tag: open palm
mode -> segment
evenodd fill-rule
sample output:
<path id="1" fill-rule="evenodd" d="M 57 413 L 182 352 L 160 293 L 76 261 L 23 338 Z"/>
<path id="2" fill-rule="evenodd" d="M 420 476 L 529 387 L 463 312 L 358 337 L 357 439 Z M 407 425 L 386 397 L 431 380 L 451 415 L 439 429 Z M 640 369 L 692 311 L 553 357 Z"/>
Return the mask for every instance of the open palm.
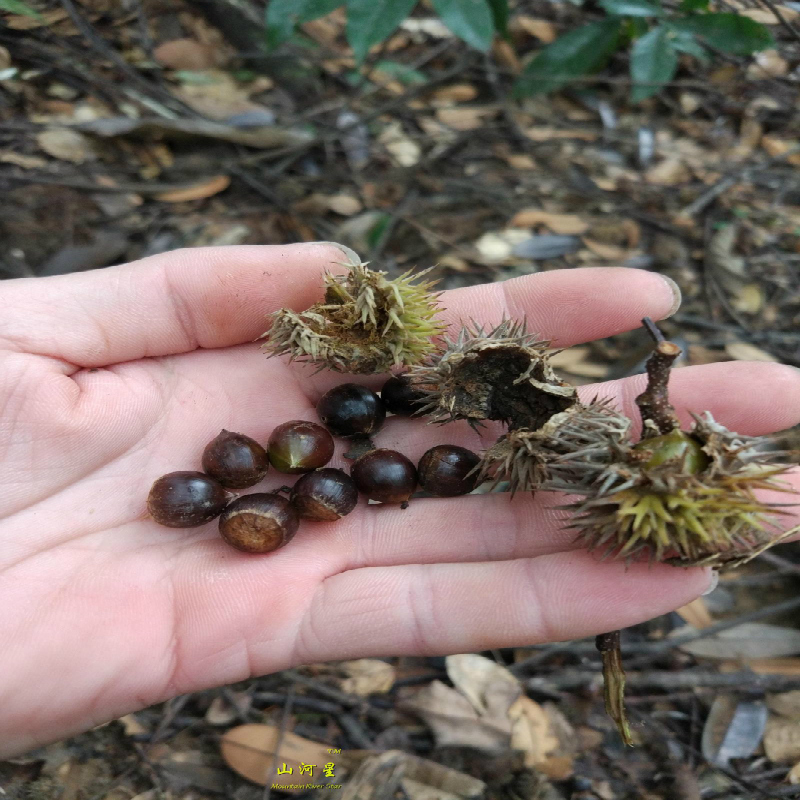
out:
<path id="1" fill-rule="evenodd" d="M 347 259 L 335 246 L 310 244 L 281 247 L 239 247 L 184 250 L 93 273 L 4 282 L 0 293 L 0 757 L 11 755 L 169 697 L 313 661 L 404 653 L 439 654 L 573 638 L 636 623 L 686 603 L 709 586 L 707 571 L 601 563 L 573 546 L 550 497 L 475 496 L 414 501 L 407 510 L 365 504 L 338 523 L 304 523 L 289 547 L 266 556 L 249 556 L 230 549 L 217 535 L 216 522 L 194 530 L 166 529 L 146 517 L 145 500 L 153 479 L 171 470 L 199 469 L 201 449 L 224 427 L 265 442 L 274 426 L 290 419 L 315 419 L 314 404 L 326 387 L 350 379 L 265 357 L 253 341 L 265 326 L 266 314 L 282 306 L 305 308 L 319 298 L 322 272 Z M 633 328 L 644 315 L 662 318 L 673 310 L 674 294 L 658 275 L 623 269 L 564 270 L 445 294 L 448 320 L 499 321 L 503 314 L 528 319 L 529 327 L 563 347 Z M 800 421 L 800 374 L 781 365 L 735 363 L 677 370 L 671 386 L 680 414 L 708 409 L 731 428 L 757 435 Z M 493 442 L 495 430 L 480 436 L 461 423 L 438 427 L 391 417 L 375 439 L 416 459 L 434 443 L 453 442 L 479 449 Z M 614 397 L 629 415 L 643 380 L 636 378 L 586 390 Z M 288 477 L 271 472 L 254 491 L 280 487 Z M 740 386 L 769 386 L 775 402 L 765 404 L 762 392 L 736 392 Z"/>

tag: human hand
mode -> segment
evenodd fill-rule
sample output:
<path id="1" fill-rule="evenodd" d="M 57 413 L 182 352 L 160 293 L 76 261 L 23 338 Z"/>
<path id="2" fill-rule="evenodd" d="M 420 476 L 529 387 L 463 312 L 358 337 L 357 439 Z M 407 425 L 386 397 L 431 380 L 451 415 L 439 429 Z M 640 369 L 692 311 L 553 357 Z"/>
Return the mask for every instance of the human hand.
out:
<path id="1" fill-rule="evenodd" d="M 355 379 L 377 387 L 381 379 L 339 376 L 265 357 L 253 340 L 265 327 L 266 314 L 283 306 L 304 309 L 319 298 L 322 271 L 346 259 L 332 244 L 180 250 L 123 266 L 72 275 L 0 282 L 0 748 L 2 759 L 173 696 L 316 661 L 400 654 L 443 654 L 575 638 L 630 625 L 676 608 L 705 591 L 711 579 L 707 570 L 602 562 L 574 546 L 552 496 L 487 495 L 413 501 L 408 509 L 361 504 L 339 523 L 304 523 L 290 546 L 263 557 L 237 553 L 219 538 L 215 522 L 196 530 L 166 529 L 146 517 L 145 500 L 154 478 L 174 470 L 199 469 L 202 449 L 223 427 L 265 441 L 273 428 L 288 419 L 316 419 L 315 401 L 331 385 Z M 445 293 L 446 319 L 496 323 L 505 315 L 527 319 L 529 328 L 563 347 L 633 329 L 645 315 L 659 320 L 675 310 L 675 294 L 661 276 L 637 270 L 595 268 L 552 272 Z M 787 427 L 800 421 L 800 372 L 777 364 L 732 362 L 675 370 L 670 394 L 682 418 L 707 409 L 728 427 L 753 436 Z M 421 422 L 391 417 L 376 438 L 379 446 L 401 450 L 414 460 L 435 443 L 458 443 L 478 451 L 495 441 L 496 429 L 479 435 L 463 423 L 427 427 Z M 582 397 L 614 396 L 625 413 L 638 420 L 633 398 L 645 385 L 640 376 L 581 389 Z M 264 482 L 246 492 L 275 489 L 287 479 L 271 470 Z"/>

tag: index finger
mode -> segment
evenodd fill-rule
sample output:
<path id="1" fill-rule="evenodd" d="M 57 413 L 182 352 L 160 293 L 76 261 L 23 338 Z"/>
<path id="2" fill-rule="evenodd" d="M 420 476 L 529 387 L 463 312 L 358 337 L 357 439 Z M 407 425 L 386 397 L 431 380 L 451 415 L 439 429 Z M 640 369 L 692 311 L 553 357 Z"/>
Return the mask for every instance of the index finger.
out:
<path id="1" fill-rule="evenodd" d="M 320 276 L 325 269 L 340 270 L 349 259 L 347 251 L 331 243 L 309 243 L 277 246 L 248 245 L 184 249 L 156 255 L 132 263 L 77 274 L 11 280 L 0 283 L 0 350 L 29 353 L 60 359 L 81 368 L 100 367 L 141 358 L 174 354 L 201 348 L 225 347 L 256 339 L 268 326 L 267 314 L 284 306 L 302 310 L 317 301 L 321 293 Z"/>

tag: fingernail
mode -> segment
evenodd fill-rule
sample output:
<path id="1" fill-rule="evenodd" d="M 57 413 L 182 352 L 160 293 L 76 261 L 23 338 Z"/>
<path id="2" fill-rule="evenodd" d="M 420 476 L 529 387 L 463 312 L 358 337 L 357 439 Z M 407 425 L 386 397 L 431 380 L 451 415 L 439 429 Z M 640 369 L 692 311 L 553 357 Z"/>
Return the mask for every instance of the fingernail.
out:
<path id="1" fill-rule="evenodd" d="M 676 282 L 666 275 L 661 274 L 660 277 L 666 282 L 673 294 L 673 302 L 671 307 L 664 318 L 668 318 L 674 315 L 680 307 L 682 299 L 682 294 L 680 289 Z"/>
<path id="2" fill-rule="evenodd" d="M 345 255 L 348 260 L 348 265 L 357 265 L 362 263 L 360 257 L 350 248 L 340 243 L 328 241 L 317 241 L 315 242 L 309 242 L 309 244 L 320 244 L 333 246 L 337 248 Z"/>
<path id="3" fill-rule="evenodd" d="M 702 594 L 704 596 L 711 594 L 717 587 L 719 583 L 719 572 L 716 570 L 712 570 L 710 574 L 710 583 L 708 587 Z"/>

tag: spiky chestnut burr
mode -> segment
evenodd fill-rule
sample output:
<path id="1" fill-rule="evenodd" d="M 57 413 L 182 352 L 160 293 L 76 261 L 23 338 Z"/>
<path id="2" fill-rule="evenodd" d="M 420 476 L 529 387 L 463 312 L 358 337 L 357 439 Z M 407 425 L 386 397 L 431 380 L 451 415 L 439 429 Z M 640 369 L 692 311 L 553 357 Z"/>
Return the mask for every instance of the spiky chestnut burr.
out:
<path id="1" fill-rule="evenodd" d="M 736 434 L 715 421 L 709 412 L 697 417 L 690 431 L 682 431 L 667 393 L 670 367 L 681 350 L 673 343 L 659 340 L 647 365 L 649 385 L 636 399 L 643 422 L 642 439 L 638 444 L 626 439 L 613 442 L 606 465 L 585 482 L 570 481 L 568 470 L 585 468 L 583 451 L 578 448 L 560 462 L 568 477 L 547 486 L 584 496 L 567 507 L 573 513 L 570 525 L 590 550 L 603 550 L 605 555 L 631 559 L 645 555 L 653 560 L 688 566 L 697 565 L 734 566 L 773 543 L 780 532 L 775 523 L 781 508 L 757 497 L 758 491 L 790 491 L 778 478 L 789 466 L 774 463 L 775 455 L 762 448 L 763 439 Z"/>
<path id="2" fill-rule="evenodd" d="M 555 414 L 565 410 L 577 402 L 575 388 L 558 379 L 548 362 L 548 343 L 527 332 L 525 323 L 506 319 L 489 331 L 475 323 L 463 327 L 456 339 L 446 339 L 444 348 L 421 365 L 413 367 L 409 374 L 412 386 L 422 394 L 423 413 L 431 415 L 433 421 L 441 423 L 464 418 L 474 425 L 485 419 L 502 421 L 512 428 L 537 429 Z"/>
<path id="3" fill-rule="evenodd" d="M 386 273 L 369 269 L 366 263 L 348 264 L 349 270 L 345 275 L 324 274 L 325 300 L 300 313 L 285 308 L 273 313 L 271 328 L 260 338 L 268 338 L 264 346 L 270 356 L 288 354 L 292 360 L 311 361 L 338 372 L 367 374 L 387 372 L 396 367 L 419 364 L 436 349 L 432 340 L 443 332 L 445 326 L 434 318 L 439 310 L 438 294 L 432 292 L 433 281 L 419 281 L 429 270 L 414 274 L 410 271 L 390 280 Z"/>
<path id="4" fill-rule="evenodd" d="M 758 490 L 789 490 L 775 479 L 789 467 L 773 463 L 757 438 L 740 436 L 716 422 L 708 411 L 702 417 L 694 416 L 695 424 L 689 432 L 683 431 L 667 393 L 671 367 L 681 350 L 673 343 L 666 341 L 650 319 L 642 323 L 657 343 L 647 365 L 648 382 L 645 391 L 635 399 L 642 419 L 642 440 L 638 443 L 623 439 L 613 442 L 606 465 L 581 484 L 568 479 L 550 487 L 584 495 L 583 499 L 566 507 L 574 512 L 569 526 L 578 531 L 578 537 L 592 549 L 605 548 L 605 553 L 630 559 L 645 554 L 654 560 L 683 565 L 737 566 L 788 536 L 790 532 L 779 533 L 773 521 L 781 509 L 756 497 Z M 626 744 L 634 744 L 624 705 L 625 678 L 618 630 L 596 636 L 596 645 L 602 656 L 605 705 Z M 580 466 L 583 454 L 578 449 L 564 457 L 562 466 Z"/>
<path id="5" fill-rule="evenodd" d="M 499 438 L 495 444 L 482 454 L 479 481 L 494 479 L 495 487 L 501 482 L 508 482 L 512 495 L 518 491 L 534 492 L 540 489 L 574 491 L 575 486 L 591 486 L 599 473 L 606 468 L 614 456 L 615 449 L 628 440 L 631 421 L 615 410 L 609 400 L 596 400 L 586 405 L 577 403 L 551 417 L 536 431 L 525 428 L 513 429 Z"/>

